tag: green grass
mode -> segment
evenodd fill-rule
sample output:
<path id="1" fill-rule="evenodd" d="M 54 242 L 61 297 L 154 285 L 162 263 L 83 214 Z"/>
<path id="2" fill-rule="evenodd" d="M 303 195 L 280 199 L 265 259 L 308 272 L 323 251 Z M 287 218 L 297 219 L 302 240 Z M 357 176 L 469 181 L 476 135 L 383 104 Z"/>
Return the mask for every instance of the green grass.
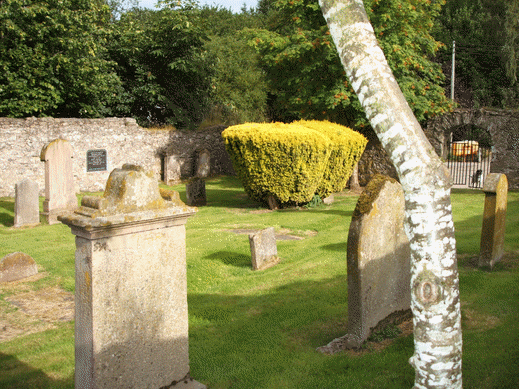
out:
<path id="1" fill-rule="evenodd" d="M 187 222 L 187 250 L 190 356 L 191 375 L 211 388 L 411 388 L 415 373 L 407 362 L 413 351 L 413 336 L 396 338 L 384 351 L 359 354 L 320 355 L 315 349 L 344 334 L 347 320 L 346 244 L 350 220 L 357 198 L 346 194 L 336 196 L 334 205 L 305 209 L 289 209 L 272 212 L 247 199 L 237 178 L 221 177 L 207 181 L 208 204 Z M 474 268 L 470 263 L 478 256 L 484 196 L 481 192 L 454 190 L 452 200 L 459 256 L 464 342 L 463 368 L 465 388 L 516 388 L 519 379 L 519 192 L 510 192 L 507 217 L 506 258 L 490 272 Z M 0 343 L 0 388 L 74 388 L 73 323 L 58 323 L 57 328 Z M 13 199 L 0 198 L 0 257 L 12 251 L 22 251 L 32 256 L 47 275 L 30 287 L 34 289 L 57 285 L 69 291 L 74 291 L 74 237 L 64 225 L 43 225 L 30 229 L 13 229 Z M 306 239 L 277 242 L 281 264 L 261 272 L 252 272 L 248 236 L 228 231 L 239 228 L 263 228 L 268 226 L 300 236 Z M 6 309 L 4 299 L 10 293 L 0 288 L 0 309 Z M 185 200 L 184 185 L 174 187 Z"/>

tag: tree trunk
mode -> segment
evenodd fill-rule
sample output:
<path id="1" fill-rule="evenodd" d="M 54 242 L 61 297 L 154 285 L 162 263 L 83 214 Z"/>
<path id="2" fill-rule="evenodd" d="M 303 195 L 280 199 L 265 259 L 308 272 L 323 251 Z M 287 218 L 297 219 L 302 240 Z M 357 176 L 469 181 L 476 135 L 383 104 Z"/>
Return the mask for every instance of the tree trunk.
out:
<path id="1" fill-rule="evenodd" d="M 394 78 L 383 53 L 379 46 L 361 0 L 318 0 L 335 43 L 344 68 L 372 126 L 395 166 L 405 194 L 406 212 L 406 232 L 410 240 L 411 254 L 411 306 L 413 314 L 415 352 L 409 361 L 415 370 L 415 388 L 462 388 L 461 363 L 462 344 L 458 276 L 455 239 L 450 200 L 451 181 L 448 172 L 428 141 Z"/>

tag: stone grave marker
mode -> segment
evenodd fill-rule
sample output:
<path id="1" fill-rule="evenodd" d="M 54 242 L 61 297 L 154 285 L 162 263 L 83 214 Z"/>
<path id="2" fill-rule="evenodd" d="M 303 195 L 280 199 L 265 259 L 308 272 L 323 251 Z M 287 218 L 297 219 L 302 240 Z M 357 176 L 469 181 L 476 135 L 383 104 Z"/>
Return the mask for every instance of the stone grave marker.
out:
<path id="1" fill-rule="evenodd" d="M 197 166 L 195 176 L 199 178 L 205 178 L 209 176 L 210 172 L 210 154 L 209 150 L 205 149 L 198 151 L 197 162 Z"/>
<path id="2" fill-rule="evenodd" d="M 26 178 L 15 184 L 15 205 L 14 228 L 37 225 L 40 223 L 39 202 L 39 188 L 37 183 L 28 178 Z"/>
<path id="3" fill-rule="evenodd" d="M 85 196 L 80 207 L 74 212 L 59 217 L 60 221 L 69 226 L 76 238 L 75 272 L 76 276 L 75 351 L 75 388 L 102 389 L 123 388 L 184 388 L 201 389 L 206 387 L 189 377 L 187 286 L 186 269 L 185 223 L 197 210 L 180 202 L 178 195 L 158 188 L 158 184 L 152 173 L 147 173 L 139 166 L 125 165 L 120 169 L 114 169 L 110 174 L 103 197 Z"/>
<path id="4" fill-rule="evenodd" d="M 57 139 L 42 148 L 40 159 L 45 162 L 45 199 L 43 205 L 43 214 L 46 220 L 50 224 L 58 223 L 57 216 L 77 208 L 77 199 L 75 194 L 72 162 L 73 152 L 71 145 L 67 140 L 61 139 Z"/>
<path id="5" fill-rule="evenodd" d="M 411 300 L 410 283 L 410 249 L 409 242 L 404 230 L 405 207 L 403 190 L 397 181 L 387 176 L 375 175 L 359 197 L 350 226 L 347 245 L 348 305 L 348 323 L 346 335 L 319 349 L 322 353 L 330 353 L 339 349 L 360 347 L 379 323 L 388 318 L 395 321 L 408 315 Z"/>
<path id="6" fill-rule="evenodd" d="M 506 175 L 497 173 L 491 173 L 486 176 L 483 188 L 485 195 L 485 199 L 480 247 L 479 264 L 480 267 L 492 267 L 501 260 L 504 252 L 505 221 L 507 206 L 507 201 L 508 183 Z"/>
<path id="7" fill-rule="evenodd" d="M 256 233 L 250 234 L 249 237 L 252 259 L 252 264 L 253 270 L 262 270 L 273 266 L 280 262 L 277 253 L 277 249 L 275 231 L 274 227 L 270 227 Z"/>
<path id="8" fill-rule="evenodd" d="M 201 178 L 196 177 L 190 180 L 186 183 L 186 201 L 189 206 L 205 206 L 207 203 L 205 181 Z"/>
<path id="9" fill-rule="evenodd" d="M 181 166 L 177 155 L 168 155 L 165 157 L 164 178 L 164 184 L 169 185 L 175 184 L 180 182 L 181 176 Z"/>
<path id="10" fill-rule="evenodd" d="M 6 282 L 15 281 L 32 276 L 38 273 L 37 265 L 32 257 L 22 252 L 16 252 L 4 256 L 0 261 L 0 282 Z"/>

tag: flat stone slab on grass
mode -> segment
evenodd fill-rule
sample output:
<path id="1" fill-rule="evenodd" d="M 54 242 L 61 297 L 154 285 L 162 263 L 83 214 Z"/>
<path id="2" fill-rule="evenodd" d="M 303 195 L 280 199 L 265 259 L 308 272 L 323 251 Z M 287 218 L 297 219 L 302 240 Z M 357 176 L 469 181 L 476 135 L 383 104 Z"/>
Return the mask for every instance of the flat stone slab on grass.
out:
<path id="1" fill-rule="evenodd" d="M 0 261 L 0 282 L 7 282 L 19 280 L 28 277 L 32 276 L 38 273 L 37 265 L 33 258 L 26 254 L 21 252 L 16 252 L 4 256 Z"/>

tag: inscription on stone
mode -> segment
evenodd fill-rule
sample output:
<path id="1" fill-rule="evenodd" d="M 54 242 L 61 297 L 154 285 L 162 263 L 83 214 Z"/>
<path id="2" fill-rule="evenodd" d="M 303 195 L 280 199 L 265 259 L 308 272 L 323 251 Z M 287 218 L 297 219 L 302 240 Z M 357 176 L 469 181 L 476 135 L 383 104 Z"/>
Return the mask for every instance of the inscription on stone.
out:
<path id="1" fill-rule="evenodd" d="M 86 160 L 87 158 L 87 172 L 98 171 L 107 171 L 107 153 L 106 149 L 95 149 L 93 150 L 88 150 Z"/>

